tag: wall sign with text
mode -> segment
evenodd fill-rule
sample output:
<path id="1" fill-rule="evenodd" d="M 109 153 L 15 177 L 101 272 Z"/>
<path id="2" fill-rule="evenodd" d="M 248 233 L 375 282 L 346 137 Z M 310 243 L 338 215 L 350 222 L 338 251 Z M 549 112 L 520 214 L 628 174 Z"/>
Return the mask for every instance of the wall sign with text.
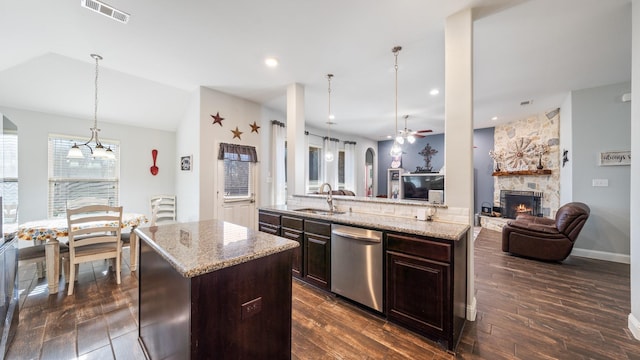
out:
<path id="1" fill-rule="evenodd" d="M 599 165 L 602 166 L 631 165 L 631 151 L 610 151 L 608 152 L 600 152 L 599 157 Z"/>

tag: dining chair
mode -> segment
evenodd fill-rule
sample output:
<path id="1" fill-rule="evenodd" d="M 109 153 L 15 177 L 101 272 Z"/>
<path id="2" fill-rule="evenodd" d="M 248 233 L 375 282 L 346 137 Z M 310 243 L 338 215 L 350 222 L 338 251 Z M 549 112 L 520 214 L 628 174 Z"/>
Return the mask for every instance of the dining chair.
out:
<path id="1" fill-rule="evenodd" d="M 37 274 L 39 280 L 44 277 L 45 266 L 44 265 L 46 258 L 45 245 L 43 244 L 19 248 L 18 255 L 19 264 L 23 265 L 36 262 L 37 266 Z M 63 243 L 60 243 L 59 251 L 60 261 L 60 270 L 63 270 L 68 268 L 68 264 L 64 264 L 68 259 L 68 255 L 69 249 L 67 245 Z M 65 270 L 65 275 L 68 280 L 68 275 Z"/>
<path id="2" fill-rule="evenodd" d="M 106 205 L 89 205 L 83 207 L 67 209 L 69 260 L 70 269 L 69 274 L 69 280 L 68 295 L 72 295 L 77 270 L 80 263 L 88 262 L 105 259 L 114 259 L 117 284 L 121 284 L 121 265 L 122 243 L 121 238 L 122 206 L 114 207 Z"/>
<path id="3" fill-rule="evenodd" d="M 176 195 L 157 195 L 151 197 L 150 201 L 151 209 L 151 224 L 168 223 L 176 221 Z"/>

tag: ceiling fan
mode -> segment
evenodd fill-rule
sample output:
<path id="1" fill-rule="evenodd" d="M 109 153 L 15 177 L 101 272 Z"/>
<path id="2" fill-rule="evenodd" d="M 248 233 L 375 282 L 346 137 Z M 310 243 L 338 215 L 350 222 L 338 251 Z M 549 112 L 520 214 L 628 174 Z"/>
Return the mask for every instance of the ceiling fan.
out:
<path id="1" fill-rule="evenodd" d="M 433 131 L 430 129 L 413 131 L 407 128 L 407 120 L 410 115 L 404 115 L 405 122 L 405 126 L 403 130 L 399 130 L 395 140 L 400 144 L 402 144 L 406 141 L 411 144 L 415 143 L 416 138 L 423 138 L 425 137 L 424 133 L 429 133 Z"/>

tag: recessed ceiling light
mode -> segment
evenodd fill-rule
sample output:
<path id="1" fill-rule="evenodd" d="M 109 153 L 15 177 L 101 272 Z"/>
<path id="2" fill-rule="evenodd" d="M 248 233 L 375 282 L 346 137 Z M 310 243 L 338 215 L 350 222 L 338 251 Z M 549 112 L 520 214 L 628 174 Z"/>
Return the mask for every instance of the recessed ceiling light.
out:
<path id="1" fill-rule="evenodd" d="M 266 66 L 273 68 L 278 66 L 279 63 L 277 59 L 273 57 L 269 57 L 265 59 L 265 62 Z"/>
<path id="2" fill-rule="evenodd" d="M 494 121 L 499 119 L 498 118 L 497 116 L 496 116 L 494 116 L 490 119 Z"/>
<path id="3" fill-rule="evenodd" d="M 434 88 L 434 90 L 433 88 L 430 92 L 429 91 L 430 95 L 434 96 L 439 94 L 439 90 Z"/>

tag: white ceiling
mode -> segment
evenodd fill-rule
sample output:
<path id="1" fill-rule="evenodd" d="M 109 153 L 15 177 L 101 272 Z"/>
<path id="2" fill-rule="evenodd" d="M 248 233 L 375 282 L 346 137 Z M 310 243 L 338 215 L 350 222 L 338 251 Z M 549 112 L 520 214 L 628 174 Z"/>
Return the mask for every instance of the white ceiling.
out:
<path id="1" fill-rule="evenodd" d="M 394 130 L 394 83 L 392 47 L 400 44 L 398 100 L 399 116 L 409 115 L 409 128 L 443 131 L 444 107 L 444 18 L 469 6 L 477 9 L 474 27 L 474 122 L 477 129 L 559 107 L 569 91 L 631 80 L 631 0 L 380 0 L 320 0 L 241 0 L 227 1 L 109 0 L 109 4 L 132 15 L 128 24 L 122 24 L 80 7 L 80 1 L 22 1 L 0 0 L 0 42 L 4 51 L 0 59 L 0 105 L 88 119 L 88 127 L 93 117 L 94 61 L 88 54 L 97 53 L 105 58 L 100 64 L 98 120 L 174 131 L 188 103 L 189 94 L 201 86 L 240 96 L 285 112 L 285 86 L 295 82 L 305 85 L 306 121 L 316 127 L 324 127 L 327 117 L 327 73 L 333 73 L 332 112 L 336 115 L 334 131 L 359 134 L 378 141 Z M 271 69 L 263 65 L 266 56 L 276 56 L 280 61 L 279 68 Z M 428 95 L 431 88 L 440 88 L 440 96 Z M 532 105 L 520 106 L 522 100 L 533 100 Z"/>

